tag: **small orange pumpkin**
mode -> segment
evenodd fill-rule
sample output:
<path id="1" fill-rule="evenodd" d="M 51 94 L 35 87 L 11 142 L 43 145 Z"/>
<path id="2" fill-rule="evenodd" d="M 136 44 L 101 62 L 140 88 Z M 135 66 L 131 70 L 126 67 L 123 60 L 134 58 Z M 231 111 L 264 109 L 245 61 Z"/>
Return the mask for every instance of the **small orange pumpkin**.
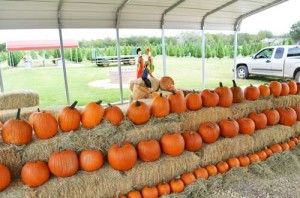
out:
<path id="1" fill-rule="evenodd" d="M 35 112 L 31 118 L 31 123 L 36 136 L 41 139 L 48 139 L 55 136 L 57 134 L 58 128 L 58 123 L 56 119 L 51 113 L 47 112 L 42 112 L 38 111 L 40 112 Z"/>
<path id="2" fill-rule="evenodd" d="M 159 159 L 161 154 L 161 150 L 159 142 L 156 140 L 153 139 L 149 140 L 143 140 L 139 142 L 137 146 L 137 150 L 139 158 L 146 162 L 149 161 L 155 161 Z"/>
<path id="3" fill-rule="evenodd" d="M 170 182 L 170 186 L 172 194 L 173 193 L 178 193 L 183 192 L 185 187 L 184 182 L 180 179 L 172 179 Z"/>
<path id="4" fill-rule="evenodd" d="M 277 112 L 278 111 L 280 116 L 280 120 L 279 123 L 286 126 L 291 126 L 295 124 L 297 120 L 297 114 L 295 110 L 289 107 L 283 108 L 282 106 L 281 108 L 277 108 Z"/>
<path id="5" fill-rule="evenodd" d="M 218 124 L 211 122 L 203 122 L 205 123 L 201 123 L 199 129 L 199 133 L 201 136 L 203 141 L 208 144 L 213 143 L 219 138 L 220 134 L 220 128 Z"/>
<path id="6" fill-rule="evenodd" d="M 217 175 L 218 171 L 217 172 L 217 167 L 214 165 L 210 165 L 206 166 L 207 171 L 209 176 L 213 176 Z"/>
<path id="7" fill-rule="evenodd" d="M 289 93 L 290 92 L 288 84 L 284 82 L 281 83 L 282 87 L 282 88 L 280 96 L 287 96 Z"/>
<path id="8" fill-rule="evenodd" d="M 161 196 L 170 194 L 171 191 L 170 186 L 168 183 L 162 182 L 164 183 L 159 183 L 157 186 L 158 192 L 160 197 Z"/>
<path id="9" fill-rule="evenodd" d="M 102 120 L 104 115 L 104 111 L 105 111 L 101 104 L 103 102 L 100 100 L 96 102 L 91 102 L 85 106 L 81 113 L 81 122 L 84 128 L 85 127 L 87 129 L 91 129 L 95 127 L 100 124 Z"/>
<path id="10" fill-rule="evenodd" d="M 142 198 L 142 196 L 140 192 L 138 191 L 132 191 L 128 193 L 127 196 L 129 198 Z"/>
<path id="11" fill-rule="evenodd" d="M 139 101 L 135 101 L 130 104 L 127 111 L 127 115 L 128 119 L 134 123 L 136 125 L 140 125 L 144 124 L 149 121 L 149 120 L 151 116 L 151 111 L 149 107 L 146 103 Z"/>
<path id="12" fill-rule="evenodd" d="M 263 129 L 267 127 L 267 118 L 265 114 L 263 113 L 259 113 L 253 112 L 249 114 L 249 118 L 253 120 L 255 124 L 255 128 L 256 130 Z"/>
<path id="13" fill-rule="evenodd" d="M 262 150 L 255 153 L 259 156 L 259 157 L 261 161 L 262 161 L 266 160 L 268 156 L 265 151 Z"/>
<path id="14" fill-rule="evenodd" d="M 297 94 L 298 90 L 297 84 L 296 81 L 292 80 L 288 81 L 289 90 L 289 94 L 293 95 Z"/>
<path id="15" fill-rule="evenodd" d="M 170 95 L 168 97 L 169 102 L 170 106 L 170 112 L 173 113 L 182 113 L 186 111 L 187 109 L 186 105 L 186 101 L 184 95 L 182 91 L 172 91 L 174 92 Z"/>
<path id="16" fill-rule="evenodd" d="M 219 96 L 219 106 L 224 107 L 228 107 L 232 105 L 233 99 L 233 95 L 231 89 L 225 86 L 224 87 L 221 81 L 219 84 L 219 87 L 215 89 L 215 91 Z"/>
<path id="17" fill-rule="evenodd" d="M 182 135 L 184 139 L 185 145 L 185 149 L 192 152 L 198 151 L 202 146 L 202 139 L 200 135 L 196 132 L 192 131 L 185 131 Z"/>
<path id="18" fill-rule="evenodd" d="M 290 147 L 288 143 L 283 143 L 279 145 L 281 146 L 283 151 L 286 151 L 290 149 Z"/>
<path id="19" fill-rule="evenodd" d="M 237 121 L 239 125 L 239 133 L 243 134 L 252 135 L 254 133 L 255 129 L 255 124 L 253 120 L 249 118 L 241 118 Z"/>
<path id="20" fill-rule="evenodd" d="M 190 111 L 195 111 L 201 109 L 202 105 L 202 101 L 201 94 L 194 91 L 192 92 L 187 94 L 186 97 L 186 103 L 187 109 L 192 110 Z"/>
<path id="21" fill-rule="evenodd" d="M 142 197 L 145 198 L 158 198 L 159 194 L 157 189 L 154 185 L 154 187 L 149 187 L 147 186 L 143 188 L 141 192 L 142 193 Z"/>
<path id="22" fill-rule="evenodd" d="M 258 99 L 260 95 L 260 91 L 257 87 L 252 85 L 251 83 L 250 86 L 246 87 L 244 92 L 245 96 L 245 99 L 248 100 L 253 101 Z"/>
<path id="23" fill-rule="evenodd" d="M 80 168 L 85 171 L 90 172 L 95 171 L 101 168 L 104 162 L 104 158 L 102 152 L 97 150 L 82 150 L 80 153 L 79 158 Z"/>
<path id="24" fill-rule="evenodd" d="M 239 159 L 234 157 L 235 158 L 231 158 L 227 160 L 227 162 L 230 168 L 233 168 L 240 167 L 240 164 Z"/>
<path id="25" fill-rule="evenodd" d="M 264 85 L 261 85 L 258 87 L 260 92 L 260 96 L 262 97 L 266 97 L 270 96 L 270 90 L 269 86 L 266 85 L 266 84 L 262 84 Z"/>
<path id="26" fill-rule="evenodd" d="M 124 115 L 122 111 L 118 106 L 114 105 L 112 105 L 108 103 L 108 107 L 105 110 L 104 114 L 104 118 L 109 121 L 112 125 L 119 126 L 122 122 L 124 119 Z"/>
<path id="27" fill-rule="evenodd" d="M 21 174 L 21 179 L 24 184 L 29 186 L 30 187 L 36 187 L 40 186 L 48 181 L 50 176 L 50 172 L 47 163 L 46 163 L 42 161 L 38 161 L 34 162 L 28 162 L 22 167 Z"/>
<path id="28" fill-rule="evenodd" d="M 267 119 L 267 124 L 268 126 L 272 126 L 278 124 L 280 119 L 280 116 L 278 111 L 274 109 L 267 109 L 262 112 L 266 115 Z"/>
<path id="29" fill-rule="evenodd" d="M 196 179 L 202 178 L 200 179 L 206 179 L 204 180 L 208 179 L 208 172 L 206 168 L 198 167 L 200 168 L 195 169 L 194 172 Z"/>
<path id="30" fill-rule="evenodd" d="M 168 99 L 160 93 L 160 95 L 153 99 L 151 106 L 151 112 L 153 116 L 159 118 L 167 116 L 170 112 L 170 105 Z"/>
<path id="31" fill-rule="evenodd" d="M 232 86 L 231 89 L 233 96 L 233 103 L 239 103 L 243 101 L 244 99 L 244 93 L 242 88 L 238 86 L 237 85 L 235 81 L 236 80 L 232 80 L 233 84 L 233 88 Z"/>
<path id="32" fill-rule="evenodd" d="M 282 86 L 280 82 L 276 81 L 271 81 L 270 85 L 269 86 L 271 94 L 275 97 L 281 96 L 280 95 L 282 90 Z"/>
<path id="33" fill-rule="evenodd" d="M 218 162 L 217 165 L 218 172 L 222 174 L 228 171 L 229 170 L 229 166 L 226 162 L 220 161 L 222 162 Z"/>
<path id="34" fill-rule="evenodd" d="M 260 161 L 260 160 L 259 156 L 255 153 L 248 155 L 249 158 L 251 163 L 255 163 Z"/>
<path id="35" fill-rule="evenodd" d="M 189 172 L 190 173 L 185 173 L 181 175 L 181 180 L 183 181 L 185 185 L 188 185 L 193 183 L 197 180 L 196 179 L 193 173 Z"/>
<path id="36" fill-rule="evenodd" d="M 173 91 L 174 89 L 174 81 L 171 77 L 167 76 L 165 76 L 161 78 L 159 83 L 160 85 L 160 89 L 162 90 L 169 91 Z"/>
<path id="37" fill-rule="evenodd" d="M 290 140 L 289 139 L 288 144 L 290 148 L 290 149 L 294 149 L 296 146 L 296 142 L 292 140 Z"/>
<path id="38" fill-rule="evenodd" d="M 81 116 L 80 111 L 75 108 L 78 102 L 76 101 L 70 106 L 68 106 L 64 108 L 59 112 L 58 117 L 58 121 L 60 129 L 64 132 L 68 132 L 77 130 L 80 126 Z"/>
<path id="39" fill-rule="evenodd" d="M 230 138 L 235 136 L 238 135 L 239 131 L 239 126 L 238 122 L 230 118 L 226 118 L 228 119 L 224 119 L 219 122 L 220 132 L 223 137 Z"/>
<path id="40" fill-rule="evenodd" d="M 240 163 L 241 168 L 242 167 L 245 167 L 249 165 L 250 164 L 250 160 L 248 156 L 239 156 L 238 159 Z"/>
<path id="41" fill-rule="evenodd" d="M 278 144 L 274 144 L 269 147 L 272 151 L 272 153 L 278 153 L 282 152 L 282 147 Z"/>
<path id="42" fill-rule="evenodd" d="M 185 146 L 184 138 L 182 137 L 180 133 L 166 133 L 161 137 L 160 141 L 163 152 L 168 155 L 173 156 L 178 156 L 182 154 L 184 150 Z"/>
<path id="43" fill-rule="evenodd" d="M 271 149 L 269 148 L 268 148 L 264 149 L 264 150 L 268 157 L 270 157 L 273 153 Z"/>
<path id="44" fill-rule="evenodd" d="M 5 165 L 1 164 L 0 165 L 0 192 L 2 192 L 4 190 L 10 185 L 11 181 L 12 177 L 11 179 L 11 175 L 10 171 Z"/>
<path id="45" fill-rule="evenodd" d="M 219 103 L 219 96 L 215 91 L 206 89 L 201 92 L 201 94 L 202 102 L 203 106 L 208 107 L 214 107 L 218 105 Z"/>

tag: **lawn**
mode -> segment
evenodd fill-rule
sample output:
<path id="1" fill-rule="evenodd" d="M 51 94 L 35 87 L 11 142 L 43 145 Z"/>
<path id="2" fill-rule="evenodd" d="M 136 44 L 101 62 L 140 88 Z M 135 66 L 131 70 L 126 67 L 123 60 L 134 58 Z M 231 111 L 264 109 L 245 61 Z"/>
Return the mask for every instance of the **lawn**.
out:
<path id="1" fill-rule="evenodd" d="M 48 67 L 30 68 L 32 69 L 17 67 L 19 68 L 4 68 L 3 70 L 4 86 L 6 91 L 25 89 L 29 89 L 38 92 L 40 97 L 41 106 L 49 106 L 66 104 L 62 67 Z M 115 102 L 120 100 L 119 92 L 118 88 L 113 89 L 93 88 L 88 85 L 89 82 L 108 78 L 108 73 L 111 67 L 102 68 L 98 67 L 91 63 L 87 63 L 79 66 L 72 66 L 67 68 L 70 93 L 71 100 L 78 100 L 80 105 L 83 105 L 90 101 L 101 99 L 105 102 Z M 187 57 L 185 58 L 181 58 L 167 57 L 167 75 L 172 76 L 173 77 L 178 88 L 194 89 L 199 90 L 202 88 L 201 81 L 201 59 Z M 217 86 L 219 81 L 221 81 L 226 85 L 231 86 L 233 60 L 226 58 L 224 59 L 208 59 L 206 63 L 206 78 L 207 80 L 206 87 L 213 88 Z M 156 66 L 154 75 L 158 77 L 162 76 L 162 60 L 161 56 L 157 56 L 154 60 Z M 262 83 L 267 79 L 255 78 L 255 79 L 237 81 L 240 85 L 244 85 Z M 125 99 L 128 99 L 130 93 L 128 89 L 124 89 L 124 93 Z"/>

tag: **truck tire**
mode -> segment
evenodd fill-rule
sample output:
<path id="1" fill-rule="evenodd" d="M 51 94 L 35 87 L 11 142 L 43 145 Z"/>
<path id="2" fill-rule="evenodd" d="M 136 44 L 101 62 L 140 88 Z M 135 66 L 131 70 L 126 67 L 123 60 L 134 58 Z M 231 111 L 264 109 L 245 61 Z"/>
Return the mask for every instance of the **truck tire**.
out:
<path id="1" fill-rule="evenodd" d="M 297 82 L 300 82 L 300 71 L 299 71 L 295 74 L 295 78 L 293 79 Z"/>
<path id="2" fill-rule="evenodd" d="M 246 65 L 240 65 L 242 66 L 238 66 L 236 71 L 237 75 L 237 78 L 242 79 L 247 79 L 249 77 L 249 73 L 248 69 Z"/>

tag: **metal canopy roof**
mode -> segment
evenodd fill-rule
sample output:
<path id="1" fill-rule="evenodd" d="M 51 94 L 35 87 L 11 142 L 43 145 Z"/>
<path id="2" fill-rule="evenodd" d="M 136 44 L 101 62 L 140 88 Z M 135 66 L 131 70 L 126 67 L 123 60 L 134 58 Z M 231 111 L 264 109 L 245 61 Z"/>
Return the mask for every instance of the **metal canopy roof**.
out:
<path id="1" fill-rule="evenodd" d="M 58 28 L 58 10 L 60 10 L 60 20 L 63 28 L 116 28 L 117 20 L 120 28 L 136 28 L 159 29 L 163 26 L 167 29 L 201 29 L 201 20 L 205 29 L 212 30 L 235 30 L 235 23 L 238 28 L 241 20 L 251 15 L 288 0 L 150 0 L 55 0 L 0 0 L 0 29 L 31 29 Z M 59 5 L 61 1 L 61 9 Z"/>

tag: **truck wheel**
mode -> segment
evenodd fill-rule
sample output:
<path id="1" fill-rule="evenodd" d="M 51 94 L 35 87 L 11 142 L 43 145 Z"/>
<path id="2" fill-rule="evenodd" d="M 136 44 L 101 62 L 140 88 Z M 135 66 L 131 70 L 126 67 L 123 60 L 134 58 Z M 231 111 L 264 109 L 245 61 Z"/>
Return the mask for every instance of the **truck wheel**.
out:
<path id="1" fill-rule="evenodd" d="M 241 66 L 238 67 L 236 73 L 237 71 L 237 77 L 240 79 L 247 79 L 249 76 L 249 74 L 247 66 L 243 66 L 245 65 Z"/>
<path id="2" fill-rule="evenodd" d="M 300 82 L 300 71 L 298 71 L 295 76 L 295 78 L 294 78 L 296 82 Z"/>

